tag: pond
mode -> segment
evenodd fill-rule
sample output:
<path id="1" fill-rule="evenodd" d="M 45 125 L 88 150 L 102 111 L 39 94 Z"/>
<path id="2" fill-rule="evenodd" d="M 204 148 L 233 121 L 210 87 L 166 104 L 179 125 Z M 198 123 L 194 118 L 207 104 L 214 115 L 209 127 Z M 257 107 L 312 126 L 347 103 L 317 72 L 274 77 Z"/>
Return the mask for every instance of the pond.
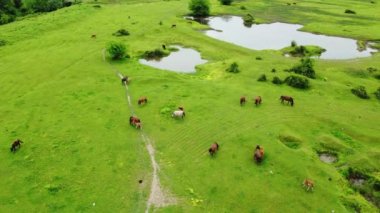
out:
<path id="1" fill-rule="evenodd" d="M 160 69 L 166 70 L 183 73 L 195 73 L 195 66 L 206 63 L 208 61 L 201 58 L 201 54 L 197 51 L 193 49 L 189 48 L 185 48 L 180 46 L 175 45 L 173 46 L 169 46 L 175 48 L 179 50 L 171 52 L 169 56 L 161 58 L 162 59 L 156 60 L 151 60 L 141 59 L 138 61 L 142 64 L 154 67 Z"/>
<path id="2" fill-rule="evenodd" d="M 331 36 L 319 35 L 311 33 L 299 31 L 303 26 L 297 24 L 277 23 L 253 25 L 249 27 L 244 26 L 242 18 L 237 16 L 223 16 L 221 17 L 209 17 L 206 21 L 202 21 L 213 29 L 211 30 L 206 30 L 205 34 L 210 37 L 225 41 L 241 46 L 257 50 L 264 50 L 269 49 L 278 50 L 290 46 L 291 42 L 295 40 L 298 45 L 313 45 L 318 46 L 326 50 L 320 57 L 322 59 L 348 59 L 364 57 L 370 57 L 372 52 L 376 52 L 376 50 L 368 47 L 364 51 L 359 51 L 356 40 L 346 38 Z"/>

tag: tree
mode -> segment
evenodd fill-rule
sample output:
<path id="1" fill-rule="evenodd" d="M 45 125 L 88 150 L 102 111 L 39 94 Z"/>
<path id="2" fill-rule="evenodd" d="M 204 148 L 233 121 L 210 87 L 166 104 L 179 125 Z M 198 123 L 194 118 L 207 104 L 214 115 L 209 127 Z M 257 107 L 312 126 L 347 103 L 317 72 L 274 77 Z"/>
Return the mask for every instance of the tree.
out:
<path id="1" fill-rule="evenodd" d="M 63 7 L 63 1 L 61 0 L 32 0 L 30 4 L 30 6 L 34 11 L 39 12 L 48 12 L 56 10 Z"/>
<path id="2" fill-rule="evenodd" d="M 238 65 L 236 62 L 233 62 L 230 66 L 230 67 L 226 69 L 227 72 L 236 73 L 240 72 Z"/>
<path id="3" fill-rule="evenodd" d="M 198 17 L 208 16 L 210 12 L 210 4 L 208 0 L 191 0 L 189 3 L 189 8 L 192 12 L 192 15 Z"/>
<path id="4" fill-rule="evenodd" d="M 107 46 L 107 50 L 113 60 L 123 59 L 126 53 L 126 48 L 124 44 L 122 43 L 116 42 L 112 42 Z"/>
<path id="5" fill-rule="evenodd" d="M 227 5 L 232 5 L 230 4 L 234 1 L 232 0 L 218 0 L 222 3 L 220 4 Z"/>

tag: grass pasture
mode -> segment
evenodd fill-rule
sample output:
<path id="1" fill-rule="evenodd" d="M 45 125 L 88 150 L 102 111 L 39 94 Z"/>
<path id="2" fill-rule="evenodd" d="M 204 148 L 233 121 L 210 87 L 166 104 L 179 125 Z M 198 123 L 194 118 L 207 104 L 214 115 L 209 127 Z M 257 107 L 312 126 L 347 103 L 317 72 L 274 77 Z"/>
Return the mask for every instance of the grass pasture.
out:
<path id="1" fill-rule="evenodd" d="M 187 13 L 188 0 L 170 1 L 99 1 L 100 8 L 93 8 L 94 2 L 87 2 L 50 13 L 31 17 L 0 27 L 0 38 L 8 42 L 0 48 L 0 212 L 144 212 L 149 195 L 152 169 L 148 153 L 138 131 L 130 127 L 128 121 L 131 111 L 127 103 L 125 91 L 113 69 L 131 77 L 129 88 L 134 113 L 142 119 L 144 133 L 153 140 L 160 171 L 159 175 L 162 186 L 177 199 L 177 204 L 153 210 L 159 212 L 329 212 L 379 212 L 378 190 L 372 203 L 359 193 L 365 189 L 351 187 L 343 174 L 351 167 L 380 181 L 380 103 L 373 94 L 380 85 L 378 80 L 367 71 L 368 66 L 380 70 L 380 53 L 368 58 L 348 60 L 316 60 L 315 67 L 317 76 L 307 91 L 270 83 L 274 75 L 283 79 L 291 73 L 283 72 L 299 62 L 299 58 L 285 58 L 280 51 L 254 51 L 210 38 L 198 31 L 207 27 L 181 18 Z M 288 6 L 284 0 L 237 1 L 231 6 L 220 6 L 217 0 L 212 0 L 212 14 L 251 14 L 260 22 L 278 21 L 303 24 L 306 31 L 353 38 L 360 40 L 380 40 L 380 2 L 360 1 L 295 1 L 295 5 Z M 179 74 L 138 64 L 138 58 L 144 51 L 157 49 L 163 44 L 178 44 L 198 50 L 209 63 L 197 67 L 197 74 Z M 126 45 L 131 58 L 120 62 L 103 61 L 102 52 L 109 41 L 121 41 Z M 255 165 L 252 160 L 253 150 L 257 143 L 264 147 L 266 155 L 262 165 Z M 336 153 L 340 161 L 330 164 L 320 162 L 317 152 L 328 151 Z M 360 85 L 365 86 L 371 98 L 365 101 L 353 95 L 349 90 Z M 186 108 L 185 120 L 172 120 L 170 112 L 180 105 Z M 305 178 L 312 178 L 316 184 L 313 192 L 307 192 L 300 186 Z M 215 140 L 221 145 L 220 151 L 211 159 L 206 150 Z M 278 99 L 281 94 L 295 97 L 295 106 L 282 105 Z M 17 138 L 23 140 L 22 148 L 13 154 L 9 152 L 10 143 Z M 224 71 L 233 62 L 238 62 L 241 73 L 233 74 Z M 117 38 L 111 34 L 122 28 L 127 29 L 131 35 Z M 258 95 L 263 96 L 263 104 L 256 108 L 251 99 Z M 149 104 L 137 107 L 139 96 L 148 96 Z M 241 95 L 247 96 L 249 102 L 241 108 L 238 101 Z M 261 74 L 266 74 L 268 82 L 257 82 Z M 344 14 L 345 9 L 354 10 L 357 14 Z M 96 40 L 90 37 L 96 33 Z M 239 9 L 244 5 L 246 10 Z"/>

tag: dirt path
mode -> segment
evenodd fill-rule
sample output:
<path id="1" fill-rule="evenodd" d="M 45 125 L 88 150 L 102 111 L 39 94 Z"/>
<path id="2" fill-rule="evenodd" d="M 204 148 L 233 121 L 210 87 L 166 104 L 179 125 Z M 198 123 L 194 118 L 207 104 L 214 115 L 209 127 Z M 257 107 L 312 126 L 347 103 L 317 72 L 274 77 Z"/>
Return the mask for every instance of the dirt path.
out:
<path id="1" fill-rule="evenodd" d="M 142 129 L 140 129 L 140 135 L 145 144 L 151 160 L 151 164 L 153 169 L 152 178 L 152 182 L 150 191 L 150 195 L 146 205 L 146 209 L 145 212 L 148 213 L 152 206 L 157 207 L 157 208 L 176 204 L 176 198 L 169 196 L 169 193 L 162 188 L 158 174 L 159 170 L 159 166 L 155 159 L 155 150 L 153 146 L 153 143 Z M 126 91 L 126 95 L 128 103 L 128 106 L 130 110 L 132 115 L 134 115 L 134 112 L 130 94 L 129 89 L 127 84 L 124 84 Z M 120 79 L 121 80 L 123 76 L 116 68 L 109 64 L 111 68 Z M 105 49 L 102 52 L 102 58 L 104 62 L 107 62 L 105 56 Z"/>

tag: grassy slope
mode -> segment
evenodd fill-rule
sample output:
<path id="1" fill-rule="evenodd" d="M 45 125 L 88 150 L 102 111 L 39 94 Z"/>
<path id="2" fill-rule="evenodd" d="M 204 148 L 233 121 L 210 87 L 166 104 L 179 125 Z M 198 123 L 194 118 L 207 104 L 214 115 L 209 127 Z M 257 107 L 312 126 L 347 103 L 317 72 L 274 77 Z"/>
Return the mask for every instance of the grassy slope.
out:
<path id="1" fill-rule="evenodd" d="M 88 5 L 77 6 L 0 27 L 1 36 L 13 44 L 0 49 L 1 96 L 0 101 L 1 130 L 0 183 L 4 189 L 0 191 L 0 211 L 33 209 L 37 211 L 65 210 L 74 211 L 95 209 L 101 212 L 123 210 L 143 211 L 149 188 L 149 159 L 138 135 L 128 124 L 129 113 L 120 82 L 101 59 L 101 50 L 109 40 L 123 40 L 134 57 L 143 51 L 153 49 L 164 43 L 178 43 L 198 49 L 210 63 L 201 66 L 197 75 L 183 75 L 153 69 L 138 64 L 135 58 L 128 62 L 116 64 L 122 72 L 132 77 L 131 91 L 134 102 L 141 94 L 150 98 L 148 106 L 134 109 L 144 122 L 144 130 L 155 142 L 161 169 L 161 182 L 179 198 L 179 205 L 161 211 L 209 211 L 213 212 L 250 211 L 269 212 L 277 210 L 303 212 L 307 209 L 314 212 L 345 211 L 342 201 L 353 196 L 369 211 L 375 211 L 364 199 L 352 192 L 334 167 L 319 162 L 314 150 L 323 139 L 329 138 L 354 151 L 339 157 L 350 165 L 366 165 L 369 174 L 379 170 L 380 160 L 378 114 L 379 102 L 373 98 L 368 101 L 358 99 L 349 92 L 352 86 L 365 85 L 372 93 L 379 85 L 372 77 L 355 75 L 370 66 L 380 68 L 379 55 L 366 59 L 343 61 L 317 61 L 318 80 L 312 80 L 312 88 L 307 92 L 255 81 L 260 74 L 287 76 L 282 71 L 298 61 L 282 57 L 280 52 L 268 51 L 252 51 L 208 38 L 195 30 L 203 27 L 195 23 L 190 24 L 180 17 L 187 12 L 187 1 L 166 1 L 161 3 L 109 5 L 96 9 Z M 369 39 L 379 39 L 380 33 L 378 23 L 372 20 L 380 17 L 374 12 L 380 7 L 352 1 L 340 6 L 340 1 L 333 1 L 333 6 L 314 1 L 296 4 L 304 9 L 288 9 L 284 1 L 241 2 L 231 7 L 221 7 L 213 0 L 215 13 L 247 13 L 238 9 L 241 3 L 263 21 L 285 21 L 306 24 L 305 30 Z M 173 121 L 168 114 L 160 114 L 160 110 L 166 107 L 174 108 L 179 105 L 184 105 L 188 115 L 184 121 Z M 242 109 L 238 104 L 239 95 L 261 95 L 264 101 L 262 107 L 254 108 L 251 102 Z M 261 143 L 266 149 L 267 157 L 263 165 L 258 167 L 251 160 L 253 146 Z M 299 149 L 289 149 L 278 140 L 279 135 L 292 135 L 303 141 Z M 17 137 L 25 140 L 24 147 L 15 155 L 8 153 L 9 143 Z M 315 193 L 305 193 L 299 185 L 306 176 L 316 181 Z M 277 100 L 280 94 L 292 94 L 297 102 L 294 108 L 283 106 Z M 356 12 L 365 11 L 372 19 L 353 18 L 342 12 L 351 5 Z M 213 141 L 221 143 L 221 150 L 214 160 L 208 157 L 206 150 Z M 223 71 L 233 60 L 238 62 L 243 71 L 235 76 Z M 132 34 L 126 38 L 115 38 L 110 35 L 119 28 L 127 28 Z M 204 199 L 197 208 L 191 204 L 191 198 Z M 350 32 L 338 28 L 346 21 L 351 21 L 353 25 L 344 25 Z M 141 178 L 145 180 L 140 188 L 136 181 Z M 177 23 L 177 29 L 169 29 L 172 23 Z M 273 68 L 279 70 L 275 75 L 269 71 Z M 139 11 L 153 11 L 143 16 Z M 90 35 L 96 33 L 97 39 L 90 39 Z M 255 56 L 262 56 L 262 61 L 255 60 Z M 188 193 L 190 187 L 196 194 Z M 163 26 L 157 25 L 161 19 Z M 368 27 L 360 27 L 363 22 Z"/>

